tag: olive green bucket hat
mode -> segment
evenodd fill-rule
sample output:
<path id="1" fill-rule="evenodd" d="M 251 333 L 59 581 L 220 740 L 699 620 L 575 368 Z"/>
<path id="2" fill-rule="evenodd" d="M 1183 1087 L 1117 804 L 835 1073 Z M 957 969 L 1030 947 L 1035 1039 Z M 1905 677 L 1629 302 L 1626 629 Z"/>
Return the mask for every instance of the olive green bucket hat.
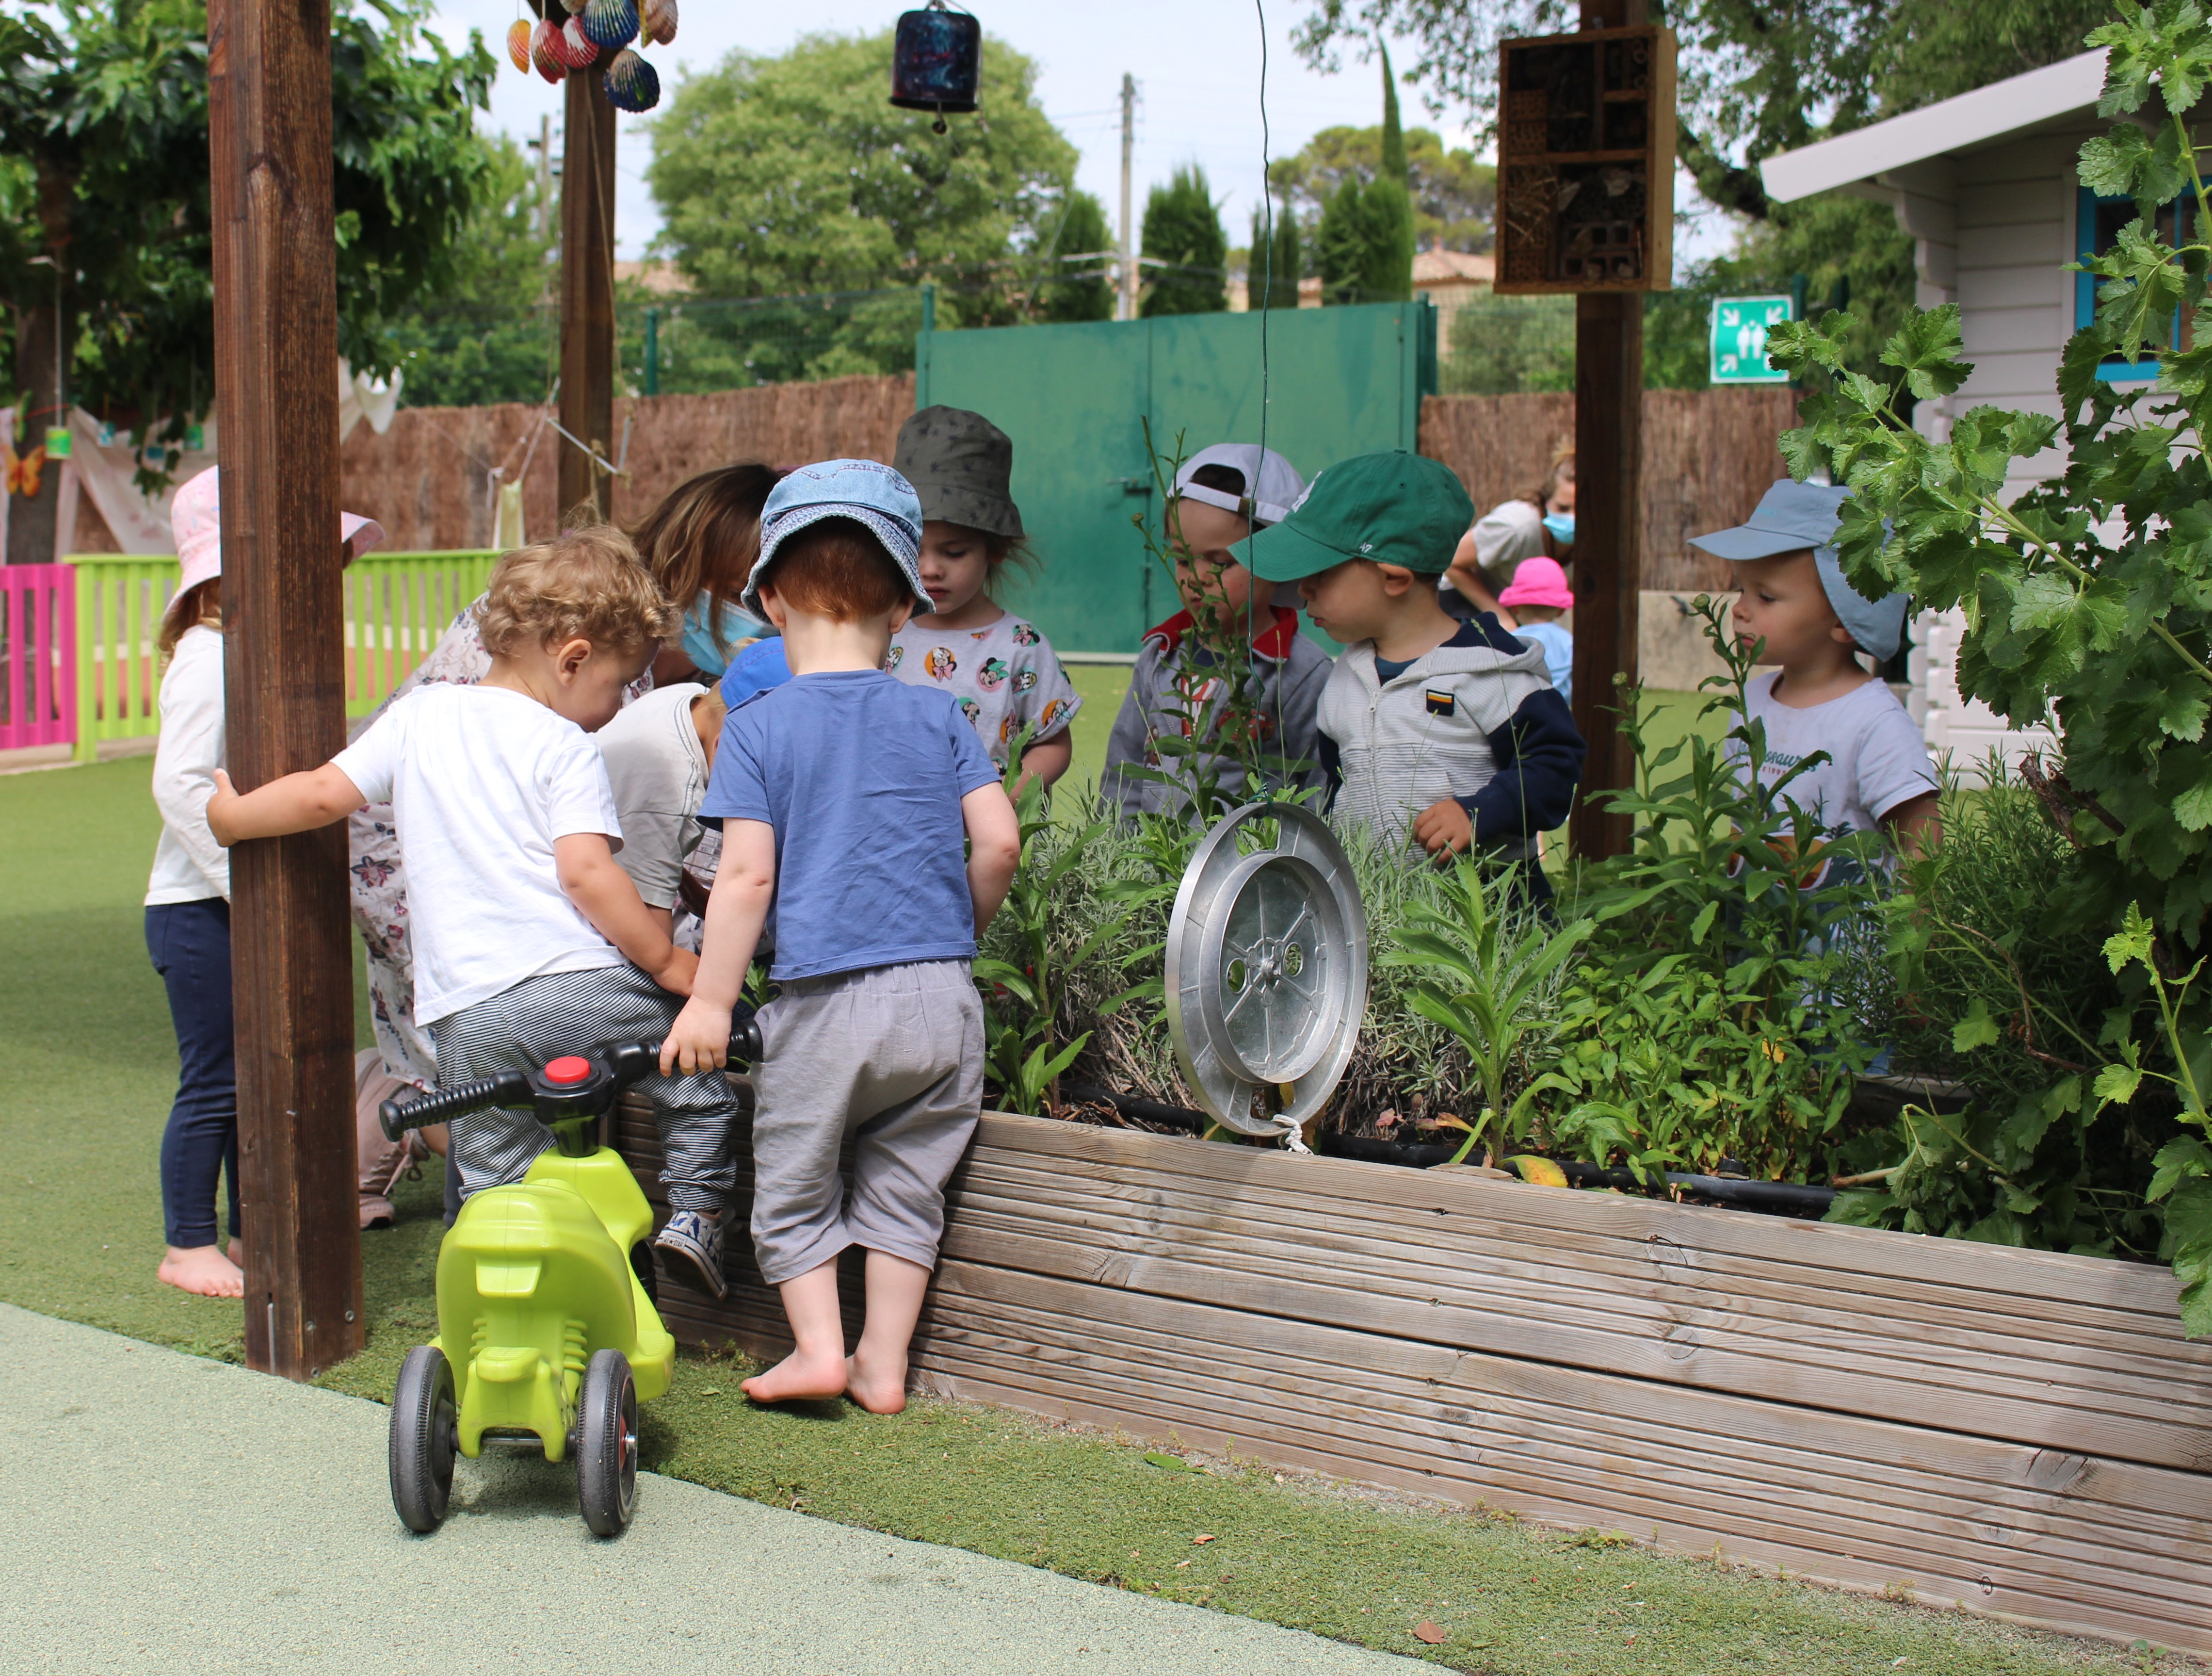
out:
<path id="1" fill-rule="evenodd" d="M 916 411 L 900 427 L 892 465 L 915 487 L 925 519 L 951 522 L 1010 539 L 1021 539 L 1024 533 L 1021 516 L 1009 491 L 1013 445 L 1006 435 L 979 413 L 943 405 L 933 405 Z"/>

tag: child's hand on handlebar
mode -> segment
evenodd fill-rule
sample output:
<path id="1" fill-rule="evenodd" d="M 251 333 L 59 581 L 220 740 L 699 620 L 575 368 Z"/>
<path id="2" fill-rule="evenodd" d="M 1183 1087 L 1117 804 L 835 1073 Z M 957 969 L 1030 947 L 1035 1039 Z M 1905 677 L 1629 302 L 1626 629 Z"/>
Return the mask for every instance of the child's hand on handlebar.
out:
<path id="1" fill-rule="evenodd" d="M 726 1066 L 732 1025 L 732 1009 L 695 996 L 688 1001 L 660 1048 L 659 1068 L 665 1076 L 678 1066 L 686 1076 Z"/>

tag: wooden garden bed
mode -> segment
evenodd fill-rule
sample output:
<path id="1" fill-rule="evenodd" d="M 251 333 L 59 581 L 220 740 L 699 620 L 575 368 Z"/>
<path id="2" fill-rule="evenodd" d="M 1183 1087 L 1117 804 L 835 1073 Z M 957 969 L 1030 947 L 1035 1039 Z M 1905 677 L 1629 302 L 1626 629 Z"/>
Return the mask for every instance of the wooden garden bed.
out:
<path id="1" fill-rule="evenodd" d="M 1500 1508 L 1534 1519 L 2040 1624 L 2212 1654 L 2212 1349 L 2182 1338 L 2172 1275 L 2161 1269 L 989 1113 L 951 1189 L 944 1260 L 915 1348 L 921 1388 Z M 678 1339 L 780 1356 L 790 1341 L 739 1233 L 724 1305 L 671 1286 L 662 1312 Z M 625 1105 L 619 1142 L 658 1204 L 659 1150 L 649 1114 Z"/>

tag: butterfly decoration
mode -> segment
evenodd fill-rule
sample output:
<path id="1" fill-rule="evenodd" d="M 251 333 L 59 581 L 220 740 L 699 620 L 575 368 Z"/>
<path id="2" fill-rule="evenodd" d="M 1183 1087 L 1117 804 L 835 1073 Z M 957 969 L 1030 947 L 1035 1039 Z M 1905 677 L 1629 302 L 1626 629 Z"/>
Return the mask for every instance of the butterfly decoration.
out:
<path id="1" fill-rule="evenodd" d="M 43 446 L 33 449 L 29 454 L 19 456 L 11 446 L 0 445 L 0 463 L 4 463 L 7 493 L 21 495 L 27 498 L 35 498 L 40 491 L 41 470 L 46 460 L 46 451 Z"/>

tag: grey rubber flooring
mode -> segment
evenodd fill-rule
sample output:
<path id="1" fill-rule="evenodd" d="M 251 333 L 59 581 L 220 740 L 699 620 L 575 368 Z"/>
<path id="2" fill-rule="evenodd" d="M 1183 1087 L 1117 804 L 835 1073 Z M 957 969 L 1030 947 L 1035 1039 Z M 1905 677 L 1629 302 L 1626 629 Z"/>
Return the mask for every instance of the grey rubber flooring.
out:
<path id="1" fill-rule="evenodd" d="M 623 1539 L 600 1543 L 580 1522 L 571 1469 L 514 1458 L 459 1465 L 453 1517 L 429 1539 L 406 1533 L 388 1502 L 385 1408 L 0 1306 L 0 1362 L 15 1412 L 0 1431 L 0 1659 L 9 1672 L 309 1673 L 621 1672 L 651 1676 L 773 1672 L 778 1676 L 1042 1676 L 1197 1671 L 1210 1676 L 1382 1676 L 1435 1667 L 964 1552 L 855 1531 L 652 1475 L 641 1478 L 638 1518 Z"/>

